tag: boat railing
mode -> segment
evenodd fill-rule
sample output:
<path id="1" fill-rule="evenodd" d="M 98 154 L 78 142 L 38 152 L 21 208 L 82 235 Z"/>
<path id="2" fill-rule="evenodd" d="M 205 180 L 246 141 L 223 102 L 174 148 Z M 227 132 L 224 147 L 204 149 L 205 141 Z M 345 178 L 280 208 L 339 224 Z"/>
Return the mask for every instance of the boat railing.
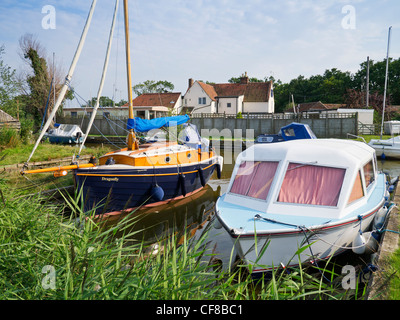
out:
<path id="1" fill-rule="evenodd" d="M 351 137 L 358 139 L 356 138 L 363 140 L 364 143 L 366 143 L 366 140 L 361 136 L 355 135 L 348 133 L 347 134 L 347 138 L 348 140 L 350 136 Z"/>

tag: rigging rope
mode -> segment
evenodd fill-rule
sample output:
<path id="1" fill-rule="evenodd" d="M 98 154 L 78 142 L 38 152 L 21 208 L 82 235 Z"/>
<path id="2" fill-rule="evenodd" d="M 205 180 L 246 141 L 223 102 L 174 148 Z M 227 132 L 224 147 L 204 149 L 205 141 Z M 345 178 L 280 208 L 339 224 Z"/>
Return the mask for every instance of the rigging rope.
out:
<path id="1" fill-rule="evenodd" d="M 365 245 L 365 244 L 357 246 L 346 246 L 346 247 L 334 244 L 327 241 L 321 237 L 315 232 L 304 226 L 297 225 L 266 218 L 258 214 L 256 214 L 254 218 L 256 219 L 260 219 L 264 220 L 268 222 L 291 226 L 300 229 L 304 234 L 304 230 L 305 230 L 309 232 L 314 236 L 323 242 L 333 247 L 340 249 L 356 249 L 360 248 Z M 380 232 L 379 228 L 371 231 L 371 233 L 365 243 L 368 243 L 372 236 L 372 233 L 376 231 L 376 232 Z M 388 216 L 390 212 L 393 207 L 393 205 L 388 208 L 386 215 L 386 217 Z M 361 226 L 361 220 L 363 220 L 359 218 L 360 224 Z"/>
<path id="2" fill-rule="evenodd" d="M 83 108 L 83 104 L 80 103 L 78 97 L 82 99 L 86 104 L 86 105 L 89 103 L 74 90 L 72 88 L 72 91 L 74 95 L 74 97 L 81 106 L 83 109 L 85 115 L 89 115 L 88 114 L 85 108 Z M 93 122 L 93 125 L 104 139 L 110 144 L 116 147 L 117 148 L 119 148 L 119 146 L 118 146 L 109 140 L 100 130 Z"/>
<path id="3" fill-rule="evenodd" d="M 108 67 L 109 56 L 110 54 L 113 35 L 118 6 L 119 0 L 116 0 L 113 18 L 111 26 L 106 54 L 103 69 L 101 80 L 99 86 L 96 103 L 91 116 L 89 122 L 86 133 L 83 138 L 83 141 L 80 147 L 78 153 L 78 157 L 80 154 L 87 137 L 89 133 L 98 109 L 101 95 L 104 84 L 104 82 Z"/>

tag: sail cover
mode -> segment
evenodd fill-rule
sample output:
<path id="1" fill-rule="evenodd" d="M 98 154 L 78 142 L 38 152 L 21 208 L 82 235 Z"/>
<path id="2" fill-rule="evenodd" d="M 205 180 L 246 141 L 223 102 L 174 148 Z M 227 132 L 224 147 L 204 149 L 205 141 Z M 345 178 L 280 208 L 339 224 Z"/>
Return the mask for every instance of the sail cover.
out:
<path id="1" fill-rule="evenodd" d="M 150 120 L 143 119 L 136 117 L 133 119 L 128 119 L 127 125 L 127 129 L 133 129 L 138 132 L 146 132 L 150 130 L 160 128 L 164 126 L 167 127 L 172 126 L 176 126 L 182 124 L 186 122 L 190 119 L 188 115 L 181 115 L 179 116 L 165 117 L 152 119 Z"/>

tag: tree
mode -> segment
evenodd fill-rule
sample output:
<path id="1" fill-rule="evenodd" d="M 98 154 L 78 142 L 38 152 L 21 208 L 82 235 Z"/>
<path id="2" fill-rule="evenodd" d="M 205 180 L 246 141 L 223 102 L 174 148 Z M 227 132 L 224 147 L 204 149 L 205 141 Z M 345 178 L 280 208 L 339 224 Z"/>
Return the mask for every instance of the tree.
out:
<path id="1" fill-rule="evenodd" d="M 48 63 L 45 57 L 45 50 L 38 40 L 31 34 L 26 34 L 19 39 L 22 59 L 28 64 L 31 69 L 31 73 L 27 73 L 25 76 L 26 85 L 22 87 L 25 97 L 25 106 L 26 112 L 32 116 L 34 121 L 34 124 L 38 129 L 44 117 L 48 118 L 54 106 L 54 99 L 49 99 L 47 110 L 46 109 L 46 103 L 49 96 L 53 97 L 54 93 L 53 89 L 55 88 L 55 94 L 58 95 L 63 85 L 63 78 L 61 75 L 60 69 L 53 70 L 53 66 L 52 63 Z M 73 96 L 72 91 L 69 90 L 66 95 L 65 99 L 72 99 Z M 54 84 L 50 87 L 53 78 Z M 62 105 L 60 109 L 61 112 Z"/>
<path id="2" fill-rule="evenodd" d="M 114 106 L 114 101 L 110 98 L 105 96 L 101 96 L 99 102 L 100 107 L 110 107 Z M 95 107 L 97 99 L 97 97 L 93 97 L 88 103 L 90 107 Z"/>
<path id="3" fill-rule="evenodd" d="M 241 79 L 243 76 L 239 77 L 233 77 L 228 80 L 229 83 L 240 83 Z M 248 79 L 249 83 L 261 82 L 265 82 L 264 80 L 255 78 L 256 77 L 253 77 Z"/>
<path id="4" fill-rule="evenodd" d="M 376 62 L 372 60 L 369 61 L 369 90 L 370 94 L 379 93 L 377 94 L 383 95 L 384 91 L 384 87 L 386 70 L 386 59 Z M 387 90 L 387 95 L 391 97 L 391 102 L 395 105 L 400 105 L 400 57 L 396 60 L 389 58 L 389 66 Z M 365 61 L 360 64 L 360 69 L 355 74 L 353 79 L 352 88 L 356 90 L 363 91 L 367 90 L 366 89 L 367 65 L 367 61 Z"/>
<path id="5" fill-rule="evenodd" d="M 16 71 L 4 63 L 2 56 L 6 50 L 3 44 L 0 48 L 0 108 L 15 118 L 18 118 L 18 112 L 15 98 L 17 94 L 18 90 L 18 82 L 15 76 Z"/>
<path id="6" fill-rule="evenodd" d="M 138 97 L 142 94 L 149 93 L 158 93 L 171 92 L 174 90 L 174 86 L 171 82 L 165 81 L 161 81 L 147 80 L 142 83 L 140 83 L 136 85 L 132 88 L 134 92 Z"/>

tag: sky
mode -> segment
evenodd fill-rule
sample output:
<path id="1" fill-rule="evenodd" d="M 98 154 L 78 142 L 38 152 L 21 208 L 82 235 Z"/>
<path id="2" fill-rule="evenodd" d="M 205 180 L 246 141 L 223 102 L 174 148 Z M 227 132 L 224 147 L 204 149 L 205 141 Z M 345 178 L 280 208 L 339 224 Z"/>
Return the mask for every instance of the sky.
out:
<path id="1" fill-rule="evenodd" d="M 164 80 L 174 83 L 174 92 L 186 93 L 189 78 L 218 83 L 227 83 L 231 77 L 238 77 L 247 71 L 248 76 L 262 79 L 271 76 L 286 83 L 302 74 L 306 78 L 332 68 L 355 73 L 367 58 L 377 61 L 384 60 L 387 52 L 388 30 L 391 25 L 390 57 L 398 59 L 400 55 L 400 0 L 247 0 L 130 0 L 129 10 L 132 74 L 133 85 L 149 80 Z M 49 0 L 0 0 L 0 44 L 5 46 L 4 62 L 21 74 L 30 70 L 20 55 L 19 40 L 25 33 L 30 33 L 42 44 L 50 61 L 54 54 L 56 63 L 66 76 L 77 47 L 92 1 L 84 0 L 53 1 Z M 115 2 L 111 0 L 98 0 L 82 54 L 73 75 L 72 86 L 78 95 L 87 100 L 97 95 L 103 67 Z M 109 65 L 102 95 L 114 98 L 116 102 L 127 98 L 123 14 L 123 1 L 120 0 Z M 74 100 L 69 106 L 79 106 L 82 101 Z"/>

